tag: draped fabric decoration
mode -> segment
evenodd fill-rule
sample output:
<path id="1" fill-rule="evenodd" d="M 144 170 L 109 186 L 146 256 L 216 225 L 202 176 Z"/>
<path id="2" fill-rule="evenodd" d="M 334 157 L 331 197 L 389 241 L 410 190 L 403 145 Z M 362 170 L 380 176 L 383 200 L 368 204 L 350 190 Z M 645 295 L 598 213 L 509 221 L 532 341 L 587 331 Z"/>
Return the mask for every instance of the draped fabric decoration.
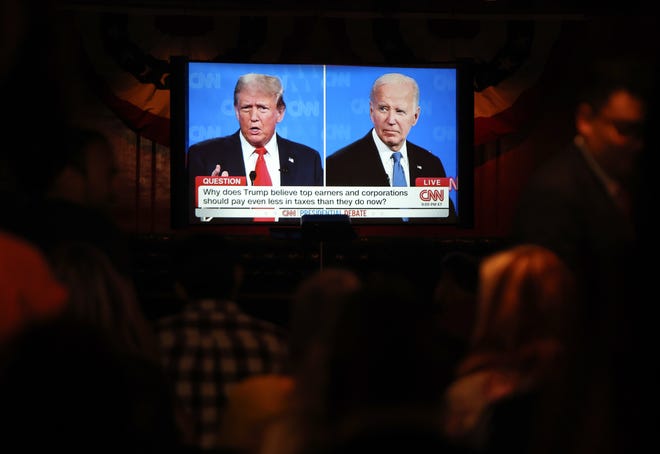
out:
<path id="1" fill-rule="evenodd" d="M 192 58 L 217 61 L 239 61 L 271 62 L 302 61 L 353 64 L 367 63 L 375 64 L 438 63 L 460 59 L 472 59 L 475 63 L 475 145 L 491 142 L 500 136 L 518 131 L 531 117 L 535 87 L 543 72 L 561 27 L 559 21 L 445 21 L 433 19 L 332 19 L 241 17 L 137 16 L 81 12 L 80 21 L 84 54 L 88 62 L 89 75 L 105 102 L 130 128 L 163 145 L 169 145 L 169 57 L 175 55 L 186 55 Z M 282 30 L 293 30 L 307 38 L 302 40 Z"/>

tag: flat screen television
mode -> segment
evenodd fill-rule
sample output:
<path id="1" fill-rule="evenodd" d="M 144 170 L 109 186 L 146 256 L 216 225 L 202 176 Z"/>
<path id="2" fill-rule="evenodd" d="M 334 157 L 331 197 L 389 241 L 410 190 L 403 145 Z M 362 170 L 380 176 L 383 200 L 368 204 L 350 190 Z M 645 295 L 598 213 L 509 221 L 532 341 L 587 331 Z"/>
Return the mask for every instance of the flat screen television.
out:
<path id="1" fill-rule="evenodd" d="M 401 66 L 249 63 L 197 61 L 181 56 L 171 57 L 171 156 L 172 222 L 174 227 L 203 225 L 274 226 L 299 225 L 305 216 L 346 216 L 354 226 L 378 226 L 451 225 L 470 228 L 473 218 L 473 91 L 471 65 L 461 61 L 433 65 Z M 198 145 L 219 137 L 233 136 L 233 146 L 240 144 L 238 119 L 234 104 L 234 88 L 239 77 L 249 73 L 265 74 L 278 77 L 283 86 L 284 116 L 275 127 L 278 136 L 317 151 L 322 168 L 320 179 L 313 183 L 291 183 L 291 174 L 301 170 L 295 154 L 287 155 L 287 148 L 279 145 L 279 174 L 273 187 L 254 185 L 255 170 L 247 159 L 229 172 L 224 162 L 208 162 L 203 166 L 192 167 Z M 371 174 L 376 167 L 381 175 L 387 175 L 385 158 L 381 164 L 370 132 L 374 126 L 370 113 L 370 91 L 375 80 L 385 73 L 400 73 L 415 79 L 419 88 L 419 117 L 407 136 L 408 164 L 408 184 L 405 188 L 389 185 L 390 177 L 380 182 L 333 183 L 326 164 L 335 152 L 360 139 L 371 140 L 373 150 L 368 151 L 371 166 L 362 161 L 356 165 L 358 173 Z M 440 160 L 445 174 L 425 173 L 427 168 L 413 160 L 414 147 L 424 148 Z"/>

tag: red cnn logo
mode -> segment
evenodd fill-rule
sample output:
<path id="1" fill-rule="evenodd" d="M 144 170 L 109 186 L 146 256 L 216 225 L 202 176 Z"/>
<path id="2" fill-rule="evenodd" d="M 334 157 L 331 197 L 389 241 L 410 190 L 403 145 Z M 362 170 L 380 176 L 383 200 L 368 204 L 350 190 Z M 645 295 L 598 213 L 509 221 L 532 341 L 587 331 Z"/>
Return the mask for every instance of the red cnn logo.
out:
<path id="1" fill-rule="evenodd" d="M 420 199 L 425 202 L 432 201 L 444 201 L 445 194 L 445 190 L 435 189 L 425 189 L 421 190 L 419 195 Z"/>

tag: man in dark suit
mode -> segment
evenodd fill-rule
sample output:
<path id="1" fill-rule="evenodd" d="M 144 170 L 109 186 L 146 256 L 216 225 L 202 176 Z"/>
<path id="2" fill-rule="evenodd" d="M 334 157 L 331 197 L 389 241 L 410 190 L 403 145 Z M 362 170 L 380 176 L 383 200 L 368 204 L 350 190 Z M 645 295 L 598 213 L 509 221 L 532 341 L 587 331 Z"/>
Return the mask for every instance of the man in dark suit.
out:
<path id="1" fill-rule="evenodd" d="M 376 128 L 363 137 L 332 154 L 326 159 L 327 181 L 327 186 L 391 186 L 391 170 L 383 166 L 375 140 Z M 447 177 L 441 160 L 427 150 L 407 141 L 407 158 L 409 163 L 408 172 L 410 185 L 414 186 L 415 179 L 419 177 Z M 392 168 L 391 157 L 390 160 L 388 168 Z"/>
<path id="2" fill-rule="evenodd" d="M 234 92 L 234 107 L 240 130 L 231 135 L 207 140 L 193 145 L 188 150 L 188 171 L 194 200 L 194 182 L 196 176 L 247 176 L 247 184 L 258 186 L 261 172 L 256 172 L 258 149 L 265 148 L 264 158 L 272 186 L 323 186 L 323 173 L 321 157 L 318 151 L 308 146 L 285 139 L 276 133 L 276 126 L 284 117 L 286 107 L 283 97 L 283 88 L 279 78 L 269 75 L 249 73 L 242 76 L 238 79 Z"/>
<path id="3" fill-rule="evenodd" d="M 575 111 L 576 136 L 569 145 L 541 164 L 524 187 L 517 205 L 512 231 L 514 241 L 540 244 L 553 250 L 573 269 L 582 297 L 578 309 L 580 326 L 571 352 L 574 357 L 566 368 L 563 394 L 571 399 L 556 399 L 563 404 L 553 409 L 552 415 L 561 414 L 569 417 L 552 418 L 557 424 L 547 424 L 543 428 L 548 436 L 543 439 L 550 452 L 567 452 L 575 447 L 561 446 L 561 442 L 572 442 L 582 446 L 598 440 L 600 448 L 610 445 L 626 451 L 645 437 L 647 423 L 634 416 L 645 414 L 648 387 L 639 384 L 649 373 L 638 365 L 650 354 L 638 333 L 646 324 L 642 319 L 649 319 L 644 295 L 640 294 L 640 275 L 648 265 L 639 263 L 643 250 L 649 249 L 651 244 L 639 242 L 639 214 L 654 210 L 651 206 L 638 205 L 640 200 L 650 200 L 643 193 L 652 189 L 640 186 L 640 158 L 652 150 L 645 147 L 644 137 L 648 91 L 653 87 L 648 64 L 634 58 L 610 59 L 594 62 L 578 98 Z M 597 436 L 594 431 L 573 431 L 586 426 L 599 427 Z M 547 445 L 552 438 L 554 446 Z"/>
<path id="4" fill-rule="evenodd" d="M 429 151 L 408 141 L 407 137 L 411 129 L 418 121 L 420 113 L 418 84 L 413 78 L 397 73 L 391 73 L 380 76 L 374 83 L 370 95 L 370 116 L 375 127 L 363 137 L 341 149 L 326 158 L 326 186 L 394 186 L 393 163 L 393 152 L 401 152 L 400 162 L 403 167 L 406 186 L 415 186 L 416 177 L 446 177 L 445 169 L 440 159 Z M 455 208 L 450 200 L 450 219 L 455 218 Z"/>
<path id="5" fill-rule="evenodd" d="M 642 134 L 646 111 L 646 86 L 643 65 L 634 65 L 627 60 L 614 60 L 595 63 L 579 97 L 575 112 L 576 136 L 566 149 L 554 155 L 540 166 L 531 177 L 523 191 L 517 205 L 513 223 L 512 234 L 515 241 L 538 243 L 553 250 L 575 270 L 593 306 L 589 318 L 604 315 L 605 301 L 613 301 L 623 296 L 620 292 L 621 273 L 629 262 L 636 240 L 632 208 L 636 186 L 637 162 L 644 145 Z"/>

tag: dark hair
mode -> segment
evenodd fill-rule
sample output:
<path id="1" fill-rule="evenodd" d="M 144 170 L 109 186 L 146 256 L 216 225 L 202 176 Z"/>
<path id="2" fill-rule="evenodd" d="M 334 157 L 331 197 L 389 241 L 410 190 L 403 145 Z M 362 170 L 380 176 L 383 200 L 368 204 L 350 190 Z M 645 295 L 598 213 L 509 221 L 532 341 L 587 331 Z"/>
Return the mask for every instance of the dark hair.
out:
<path id="1" fill-rule="evenodd" d="M 221 235 L 208 232 L 195 232 L 187 234 L 183 234 L 173 239 L 173 250 L 172 257 L 175 276 L 191 298 L 196 299 L 210 297 L 226 298 L 231 296 L 236 284 L 235 279 L 235 266 L 239 265 L 237 252 L 234 246 Z"/>
<path id="2" fill-rule="evenodd" d="M 479 276 L 478 278 L 479 259 L 475 255 L 460 251 L 450 251 L 443 256 L 440 261 L 440 277 L 447 276 L 451 278 L 461 289 L 472 292 L 477 290 Z"/>
<path id="3" fill-rule="evenodd" d="M 111 258 L 101 249 L 92 243 L 74 240 L 58 242 L 49 252 L 49 261 L 57 278 L 69 288 L 70 299 L 65 314 L 75 320 L 92 325 L 100 332 L 116 340 L 118 347 L 129 353 L 141 356 L 151 360 L 158 360 L 157 342 L 141 307 L 136 290 L 131 280 L 115 266 Z"/>
<path id="4" fill-rule="evenodd" d="M 66 141 L 63 159 L 60 162 L 61 167 L 70 166 L 84 173 L 86 172 L 86 152 L 89 146 L 96 143 L 103 144 L 109 144 L 109 140 L 101 131 L 84 127 L 74 127 L 69 128 L 66 132 Z"/>
<path id="5" fill-rule="evenodd" d="M 587 71 L 578 95 L 578 101 L 587 103 L 593 107 L 594 111 L 599 111 L 606 103 L 612 93 L 618 90 L 624 90 L 636 97 L 645 101 L 649 99 L 653 85 L 652 74 L 653 64 L 641 59 L 621 57 L 612 57 L 610 58 L 600 58 L 592 61 Z"/>

